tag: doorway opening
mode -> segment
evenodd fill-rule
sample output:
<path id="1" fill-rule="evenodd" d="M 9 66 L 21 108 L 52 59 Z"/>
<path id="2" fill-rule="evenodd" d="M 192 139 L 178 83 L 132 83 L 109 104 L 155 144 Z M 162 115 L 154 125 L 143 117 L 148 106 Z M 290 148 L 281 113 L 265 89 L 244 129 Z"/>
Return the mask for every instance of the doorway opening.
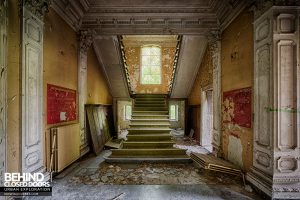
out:
<path id="1" fill-rule="evenodd" d="M 212 142 L 213 122 L 213 90 L 211 85 L 201 89 L 201 115 L 200 122 L 201 120 L 200 129 L 200 145 L 205 148 L 210 152 L 212 152 Z"/>

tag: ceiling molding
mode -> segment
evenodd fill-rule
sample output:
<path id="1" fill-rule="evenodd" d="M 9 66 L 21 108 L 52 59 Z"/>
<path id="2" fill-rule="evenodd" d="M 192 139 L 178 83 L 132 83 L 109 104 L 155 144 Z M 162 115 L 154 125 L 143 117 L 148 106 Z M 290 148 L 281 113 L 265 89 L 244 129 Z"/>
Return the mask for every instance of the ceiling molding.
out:
<path id="1" fill-rule="evenodd" d="M 89 9 L 91 5 L 91 0 L 81 0 L 77 1 L 69 0 L 53 0 L 51 6 L 56 12 L 59 15 L 71 26 L 73 30 L 77 31 L 81 28 L 81 24 L 83 16 L 86 14 Z"/>
<path id="2" fill-rule="evenodd" d="M 131 0 L 130 2 L 127 0 L 81 0 L 77 1 L 67 0 L 53 0 L 52 7 L 75 31 L 82 29 L 94 29 L 97 34 L 104 35 L 146 34 L 169 34 L 192 35 L 207 35 L 210 30 L 215 30 L 219 29 L 224 30 L 229 23 L 241 12 L 246 5 L 247 0 L 184 0 L 174 0 L 170 1 L 160 0 L 155 1 L 149 0 Z"/>
<path id="3" fill-rule="evenodd" d="M 241 12 L 249 5 L 249 0 L 248 2 L 245 0 L 243 0 L 238 3 L 240 4 L 234 3 L 235 7 L 231 7 L 231 10 L 226 12 L 226 14 L 224 14 L 223 19 L 221 21 L 220 27 L 220 31 L 223 32 Z M 234 0 L 236 1 L 238 0 Z"/>

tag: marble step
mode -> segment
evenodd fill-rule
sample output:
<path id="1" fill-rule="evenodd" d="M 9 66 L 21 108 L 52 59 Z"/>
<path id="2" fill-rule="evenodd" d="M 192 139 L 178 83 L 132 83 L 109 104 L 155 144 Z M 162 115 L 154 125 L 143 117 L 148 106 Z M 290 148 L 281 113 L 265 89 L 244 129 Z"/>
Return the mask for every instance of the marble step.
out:
<path id="1" fill-rule="evenodd" d="M 169 134 L 131 134 L 133 135 L 129 134 L 127 136 L 127 141 L 131 142 L 132 140 L 132 142 L 149 141 L 149 142 L 152 141 L 171 141 L 172 139 L 171 135 Z"/>
<path id="2" fill-rule="evenodd" d="M 160 148 L 152 149 L 147 149 L 143 148 L 145 149 L 113 149 L 110 157 L 119 156 L 126 156 L 130 157 L 143 156 L 166 156 L 171 157 L 174 155 L 186 155 L 186 150 L 182 149 L 171 148 L 159 149 Z"/>
<path id="3" fill-rule="evenodd" d="M 140 149 L 147 148 L 145 149 L 161 148 L 159 149 L 166 148 L 172 148 L 175 143 L 176 142 L 168 141 L 166 142 L 123 142 L 123 149 Z"/>
<path id="4" fill-rule="evenodd" d="M 142 119 L 149 120 L 147 119 L 152 120 L 150 119 L 154 120 L 156 119 L 169 120 L 169 115 L 160 115 L 162 114 L 158 115 L 150 114 L 145 113 L 143 114 L 136 114 L 132 115 L 132 120 L 144 120 Z"/>
<path id="5" fill-rule="evenodd" d="M 133 135 L 138 134 L 169 134 L 172 129 L 168 128 L 158 128 L 152 127 L 154 128 L 129 128 L 128 131 L 129 136 L 131 134 L 135 134 Z"/>
<path id="6" fill-rule="evenodd" d="M 133 110 L 132 113 L 133 116 L 138 115 L 168 115 L 168 110 L 158 110 L 154 111 L 156 110 L 152 111 L 138 110 Z"/>
<path id="7" fill-rule="evenodd" d="M 151 106 L 153 107 L 133 107 L 133 112 L 140 111 L 163 111 L 168 112 L 168 107 L 164 106 L 165 107 L 157 107 Z"/>

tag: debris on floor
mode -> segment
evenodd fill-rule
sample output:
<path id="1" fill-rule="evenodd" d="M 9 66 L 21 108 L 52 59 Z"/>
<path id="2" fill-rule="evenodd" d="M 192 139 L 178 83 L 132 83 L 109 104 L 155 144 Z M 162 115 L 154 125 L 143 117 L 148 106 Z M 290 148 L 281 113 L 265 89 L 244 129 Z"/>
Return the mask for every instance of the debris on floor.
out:
<path id="1" fill-rule="evenodd" d="M 112 149 L 119 149 L 121 147 L 122 143 L 123 140 L 121 139 L 115 139 L 111 138 L 108 142 L 105 143 L 105 148 Z"/>
<path id="2" fill-rule="evenodd" d="M 118 134 L 118 139 L 120 139 L 127 140 L 128 130 L 120 130 L 120 132 Z"/>
<path id="3" fill-rule="evenodd" d="M 99 157 L 93 154 L 87 155 L 86 158 L 79 161 L 76 168 L 62 178 L 53 177 L 53 196 L 49 198 L 37 198 L 45 200 L 55 199 L 59 200 L 62 199 L 93 199 L 97 198 L 114 200 L 129 199 L 179 199 L 188 199 L 192 200 L 197 199 L 216 199 L 263 200 L 254 192 L 250 192 L 251 188 L 242 187 L 242 181 L 240 177 L 202 169 L 191 163 L 185 164 L 158 164 L 152 163 L 130 164 L 109 164 L 104 162 L 103 156 L 110 154 L 110 150 L 104 150 Z M 149 198 L 146 198 L 140 194 L 149 195 Z M 153 194 L 160 195 L 152 197 Z"/>
<path id="4" fill-rule="evenodd" d="M 99 168 L 95 173 L 84 173 L 84 171 L 80 171 L 70 180 L 75 183 L 84 183 L 90 185 L 114 184 L 123 185 L 127 184 L 131 185 L 144 184 L 153 184 L 157 185 L 164 184 L 198 184 L 203 182 L 201 179 L 200 174 L 198 174 L 199 170 L 195 168 L 192 164 L 176 164 L 172 165 L 164 164 L 156 164 L 144 163 L 136 165 L 132 164 L 126 164 L 110 165 L 106 163 L 102 163 Z M 86 172 L 91 172 L 87 170 Z"/>
<path id="5" fill-rule="evenodd" d="M 171 132 L 170 132 L 173 137 L 184 137 L 184 130 L 180 129 L 172 129 Z"/>
<path id="6" fill-rule="evenodd" d="M 173 139 L 176 144 L 175 143 L 174 147 L 187 150 L 186 152 L 189 156 L 192 152 L 196 153 L 207 154 L 211 153 L 208 150 L 201 146 L 199 144 L 197 141 L 189 138 L 188 139 L 184 138 L 176 138 L 174 137 Z"/>
<path id="7" fill-rule="evenodd" d="M 215 183 L 227 185 L 230 184 L 240 184 L 241 179 L 237 178 L 233 180 L 231 176 L 224 174 L 217 174 L 213 176 L 208 175 L 206 171 L 202 169 L 198 169 L 192 164 L 158 164 L 152 163 L 130 164 L 115 164 L 101 163 L 98 169 L 83 168 L 74 175 L 69 181 L 75 184 L 98 185 L 159 185 L 166 184 L 164 185 L 175 184 L 199 184 L 203 183 L 210 184 L 215 184 Z"/>

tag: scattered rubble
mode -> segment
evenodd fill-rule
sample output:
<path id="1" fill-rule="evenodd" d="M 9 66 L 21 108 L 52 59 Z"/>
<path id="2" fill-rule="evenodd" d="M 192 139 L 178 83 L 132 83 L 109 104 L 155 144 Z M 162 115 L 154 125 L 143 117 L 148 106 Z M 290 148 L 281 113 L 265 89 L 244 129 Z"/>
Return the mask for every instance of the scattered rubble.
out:
<path id="1" fill-rule="evenodd" d="M 89 185 L 104 185 L 102 184 L 110 185 L 114 184 L 119 185 L 130 185 L 153 184 L 157 185 L 164 184 L 199 184 L 203 183 L 210 184 L 215 184 L 215 183 L 227 185 L 228 184 L 241 184 L 239 179 L 233 179 L 232 177 L 221 174 L 215 174 L 213 175 L 202 169 L 198 169 L 192 164 L 164 164 L 144 163 L 133 166 L 129 165 L 121 164 L 113 164 L 101 163 L 98 169 L 93 172 L 92 174 L 90 170 L 82 170 L 69 180 L 71 183 L 78 184 L 82 183 Z"/>

